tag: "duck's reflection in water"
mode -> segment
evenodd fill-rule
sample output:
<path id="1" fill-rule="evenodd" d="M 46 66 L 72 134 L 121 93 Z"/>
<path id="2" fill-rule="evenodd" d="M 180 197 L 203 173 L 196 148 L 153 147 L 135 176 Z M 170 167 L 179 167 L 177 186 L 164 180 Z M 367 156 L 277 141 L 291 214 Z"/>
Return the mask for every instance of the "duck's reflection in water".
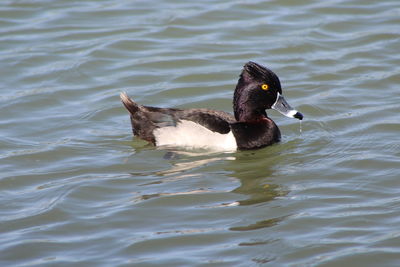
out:
<path id="1" fill-rule="evenodd" d="M 148 194 L 144 194 L 140 196 L 140 200 L 147 200 L 155 197 L 179 195 L 183 195 L 225 192 L 231 192 L 246 197 L 244 199 L 207 206 L 213 208 L 252 205 L 262 204 L 271 201 L 280 196 L 285 196 L 288 192 L 282 189 L 279 185 L 268 182 L 269 178 L 273 175 L 272 167 L 268 158 L 268 153 L 241 152 L 231 153 L 223 153 L 179 151 L 170 151 L 165 154 L 164 158 L 171 161 L 171 167 L 165 170 L 159 171 L 153 174 L 161 178 L 141 185 L 145 186 L 173 182 L 194 177 L 199 175 L 198 168 L 203 168 L 213 163 L 220 162 L 224 172 L 228 174 L 239 181 L 241 185 L 234 189 L 224 190 L 218 190 L 207 188 L 199 188 L 191 190 L 179 192 L 168 192 Z M 236 231 L 253 230 L 259 228 L 271 226 L 278 222 L 283 218 L 276 218 L 267 220 L 260 221 L 250 225 L 241 227 L 233 227 L 230 229 Z"/>
<path id="2" fill-rule="evenodd" d="M 164 225 L 163 230 L 154 232 L 149 238 L 161 235 L 165 238 L 175 238 L 182 235 L 190 235 L 189 240 L 206 237 L 221 238 L 219 242 L 243 248 L 248 248 L 247 252 L 252 251 L 258 251 L 255 247 L 263 251 L 262 257 L 255 257 L 251 260 L 260 263 L 266 263 L 274 259 L 274 257 L 264 253 L 266 246 L 273 245 L 276 239 L 267 234 L 262 233 L 259 229 L 268 229 L 278 224 L 287 217 L 274 216 L 275 212 L 271 212 L 269 203 L 279 197 L 285 196 L 288 192 L 282 189 L 278 184 L 274 184 L 274 162 L 279 161 L 280 153 L 273 149 L 267 149 L 262 151 L 253 152 L 217 153 L 203 152 L 168 152 L 165 156 L 166 161 L 162 164 L 169 167 L 163 170 L 141 176 L 152 181 L 139 183 L 139 191 L 134 202 L 138 203 L 142 202 L 153 201 L 161 210 L 166 209 L 168 214 L 169 203 L 173 203 L 174 214 L 179 218 L 182 211 L 187 219 L 177 222 L 173 219 Z"/>
<path id="3" fill-rule="evenodd" d="M 271 182 L 271 177 L 273 177 L 273 162 L 268 154 L 268 150 L 263 150 L 261 153 L 257 152 L 257 153 L 249 151 L 236 153 L 236 157 L 232 164 L 227 164 L 225 169 L 229 169 L 231 171 L 231 175 L 240 181 L 240 186 L 231 191 L 246 197 L 244 199 L 237 201 L 239 206 L 254 205 L 261 205 L 288 194 L 288 191 L 284 189 L 280 186 Z M 274 226 L 286 217 L 278 217 L 257 221 L 246 225 L 231 227 L 230 230 L 235 231 L 249 231 Z"/>

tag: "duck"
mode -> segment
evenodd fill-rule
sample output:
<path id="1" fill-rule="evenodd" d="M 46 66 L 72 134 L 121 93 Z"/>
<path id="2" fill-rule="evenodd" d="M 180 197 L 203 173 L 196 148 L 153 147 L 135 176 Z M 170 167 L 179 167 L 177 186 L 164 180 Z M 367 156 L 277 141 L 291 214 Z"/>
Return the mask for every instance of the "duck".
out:
<path id="1" fill-rule="evenodd" d="M 271 70 L 257 63 L 250 61 L 244 65 L 233 94 L 233 114 L 222 111 L 204 108 L 183 109 L 146 106 L 135 103 L 124 91 L 119 95 L 124 106 L 129 111 L 133 135 L 138 137 L 156 146 L 183 147 L 197 149 L 206 149 L 227 151 L 259 149 L 276 143 L 281 140 L 281 133 L 278 127 L 272 119 L 268 117 L 266 110 L 273 109 L 288 117 L 303 120 L 303 115 L 288 104 L 283 95 L 280 81 L 277 75 Z"/>

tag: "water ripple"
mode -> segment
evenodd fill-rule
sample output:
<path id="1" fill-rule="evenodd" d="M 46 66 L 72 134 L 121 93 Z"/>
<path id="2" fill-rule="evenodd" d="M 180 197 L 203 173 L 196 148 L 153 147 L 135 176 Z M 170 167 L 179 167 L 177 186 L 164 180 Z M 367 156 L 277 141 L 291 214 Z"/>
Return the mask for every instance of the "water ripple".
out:
<path id="1" fill-rule="evenodd" d="M 1 174 L 0 221 L 2 226 L 0 252 L 2 265 L 58 265 L 62 264 L 108 266 L 137 264 L 187 266 L 207 264 L 224 266 L 249 265 L 326 265 L 397 266 L 399 258 L 398 209 L 400 205 L 398 185 L 400 148 L 398 114 L 399 52 L 399 7 L 397 1 L 285 1 L 210 1 L 206 2 L 152 1 L 21 1 L 3 0 L 0 5 L 0 73 L 2 80 L 0 87 L 0 160 Z M 155 148 L 136 138 L 132 138 L 129 117 L 118 100 L 119 91 L 127 91 L 139 102 L 153 106 L 205 107 L 232 112 L 232 92 L 243 64 L 250 60 L 259 62 L 275 70 L 280 77 L 287 100 L 306 115 L 300 133 L 298 122 L 268 111 L 282 131 L 282 143 L 265 149 L 225 154 Z"/>

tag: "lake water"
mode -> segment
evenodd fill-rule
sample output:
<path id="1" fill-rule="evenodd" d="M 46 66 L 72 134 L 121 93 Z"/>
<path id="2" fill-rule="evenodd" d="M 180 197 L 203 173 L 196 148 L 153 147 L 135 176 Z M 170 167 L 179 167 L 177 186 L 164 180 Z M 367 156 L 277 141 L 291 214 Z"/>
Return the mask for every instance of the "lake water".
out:
<path id="1" fill-rule="evenodd" d="M 400 4 L 399 0 L 261 1 L 135 1 L 1 0 L 0 7 L 0 255 L 0 266 L 400 266 Z M 251 59 L 274 70 L 280 77 L 287 101 L 305 115 L 301 132 L 298 120 L 286 118 L 274 111 L 267 112 L 281 128 L 283 142 L 260 150 L 230 153 L 162 148 L 156 148 L 132 136 L 129 115 L 120 103 L 119 92 L 126 91 L 138 102 L 149 105 L 180 108 L 205 107 L 231 112 L 233 90 L 243 65 Z"/>

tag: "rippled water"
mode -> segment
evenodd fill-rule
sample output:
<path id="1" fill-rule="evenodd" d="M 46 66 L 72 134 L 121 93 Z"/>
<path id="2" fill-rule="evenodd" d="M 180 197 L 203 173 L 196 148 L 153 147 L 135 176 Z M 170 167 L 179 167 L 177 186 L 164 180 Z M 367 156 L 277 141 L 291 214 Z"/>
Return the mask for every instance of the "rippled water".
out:
<path id="1" fill-rule="evenodd" d="M 0 261 L 2 266 L 111 266 L 156 265 L 179 266 L 207 265 L 212 266 L 400 266 L 400 138 L 399 109 L 400 57 L 400 4 L 398 0 L 300 1 L 131 1 L 3 0 L 0 4 L 0 166 L 1 170 L 0 189 Z M 125 90 L 140 103 L 166 107 L 206 107 L 230 111 L 233 90 L 243 64 L 252 59 L 271 68 L 280 76 L 287 100 L 305 115 L 301 133 L 298 121 L 288 119 L 273 111 L 268 112 L 281 129 L 284 138 L 280 144 L 254 151 L 227 153 L 158 149 L 132 137 L 128 115 L 119 101 L 118 94 Z"/>

